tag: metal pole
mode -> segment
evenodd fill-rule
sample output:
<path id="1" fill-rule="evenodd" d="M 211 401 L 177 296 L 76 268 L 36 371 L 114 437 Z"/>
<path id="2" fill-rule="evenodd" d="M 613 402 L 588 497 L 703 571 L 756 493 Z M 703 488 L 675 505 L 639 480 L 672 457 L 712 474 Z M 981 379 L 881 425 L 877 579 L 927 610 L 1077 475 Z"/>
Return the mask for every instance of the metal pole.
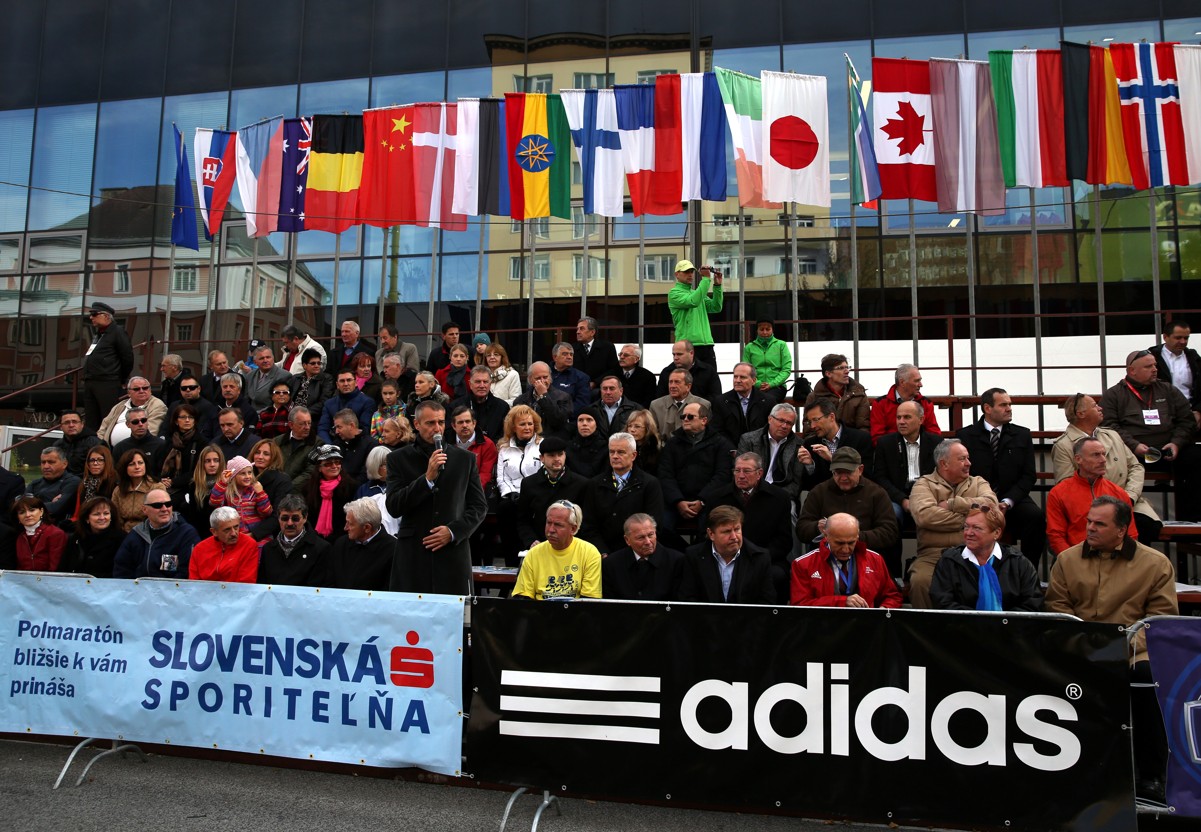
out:
<path id="1" fill-rule="evenodd" d="M 387 262 L 387 252 L 389 228 L 384 228 L 382 232 L 381 255 L 380 283 L 376 325 L 377 331 L 384 325 L 385 303 L 385 286 Z"/>
<path id="2" fill-rule="evenodd" d="M 475 321 L 477 330 L 482 330 L 482 304 L 483 288 L 485 236 L 486 222 L 485 216 L 481 215 L 479 219 L 480 230 L 478 251 L 477 270 L 477 294 L 475 310 Z"/>
<path id="3" fill-rule="evenodd" d="M 738 267 L 739 289 L 739 310 L 741 319 L 745 322 L 747 318 L 746 301 L 746 271 L 744 222 L 745 210 L 740 204 L 738 215 Z M 752 337 L 758 336 L 756 331 Z"/>
<path id="4" fill-rule="evenodd" d="M 644 283 L 645 261 L 645 215 L 639 215 L 639 237 L 638 262 L 635 275 L 638 285 L 638 341 L 640 350 L 645 349 L 645 287 Z"/>
<path id="5" fill-rule="evenodd" d="M 579 317 L 583 318 L 587 315 L 588 281 L 590 274 L 588 219 L 589 215 L 581 209 L 583 232 L 582 263 L 581 287 L 580 310 Z"/>
<path id="6" fill-rule="evenodd" d="M 1042 337 L 1041 314 L 1041 275 L 1039 251 L 1039 244 L 1036 223 L 1036 197 L 1035 190 L 1032 186 L 1029 190 L 1031 247 L 1032 259 L 1032 293 L 1034 309 L 1034 316 L 1036 380 L 1036 386 L 1039 395 L 1044 395 Z"/>
<path id="7" fill-rule="evenodd" d="M 249 241 L 252 247 L 252 259 L 250 281 L 251 285 L 250 298 L 250 304 L 248 328 L 248 334 L 250 338 L 254 337 L 257 306 L 258 290 L 258 253 L 257 240 L 253 237 L 248 237 Z"/>
<path id="8" fill-rule="evenodd" d="M 800 335 L 799 296 L 799 284 L 800 278 L 797 245 L 797 234 L 795 208 L 796 204 L 791 201 L 788 205 L 791 246 L 792 279 L 791 296 L 791 314 L 793 321 L 793 360 L 794 376 L 801 371 L 799 351 Z"/>
<path id="9" fill-rule="evenodd" d="M 340 330 L 340 323 L 338 318 L 340 251 L 341 231 L 336 234 L 335 243 L 335 253 L 333 279 L 332 302 L 331 309 L 332 313 L 331 318 L 331 332 L 330 334 L 331 344 L 335 342 Z M 336 368 L 331 367 L 331 371 Z"/>
<path id="10" fill-rule="evenodd" d="M 427 312 L 427 343 L 429 347 L 427 354 L 432 353 L 433 347 L 433 337 L 436 299 L 437 295 L 437 253 L 440 246 L 441 236 L 441 229 L 437 228 L 431 244 L 430 279 Z"/>
<path id="11" fill-rule="evenodd" d="M 1153 331 L 1158 339 L 1163 321 L 1159 320 L 1161 308 L 1161 295 L 1158 240 L 1158 225 L 1156 215 L 1156 200 L 1155 189 L 1151 187 L 1148 191 L 1149 208 L 1151 269 L 1153 298 L 1153 307 L 1155 311 L 1156 319 Z"/>
<path id="12" fill-rule="evenodd" d="M 969 349 L 971 372 L 971 390 L 978 393 L 977 360 L 976 283 L 977 279 L 974 226 L 978 218 L 973 212 L 966 216 L 965 229 L 969 315 Z M 954 391 L 954 344 L 953 339 L 949 345 L 949 387 L 952 395 Z"/>
<path id="13" fill-rule="evenodd" d="M 166 307 L 164 327 L 163 347 L 164 355 L 170 352 L 172 313 L 173 280 L 176 258 L 176 244 L 172 242 L 170 250 L 170 255 L 166 289 Z"/>
<path id="14" fill-rule="evenodd" d="M 527 368 L 533 362 L 534 340 L 534 312 L 535 302 L 534 279 L 535 272 L 536 242 L 537 235 L 535 226 L 528 219 L 523 223 L 529 234 L 529 254 L 527 268 L 528 277 L 527 288 L 528 295 L 527 312 L 528 333 L 527 338 L 527 355 L 526 362 Z"/>
<path id="15" fill-rule="evenodd" d="M 211 348 L 210 337 L 211 314 L 217 300 L 216 254 L 220 232 L 220 228 L 210 242 L 210 254 L 208 280 L 206 295 L 206 307 L 203 325 L 202 337 L 206 347 L 206 352 Z"/>
<path id="16" fill-rule="evenodd" d="M 1106 345 L 1107 331 L 1105 314 L 1104 273 L 1102 261 L 1102 241 L 1099 190 L 1099 186 L 1093 185 L 1094 244 L 1095 276 L 1097 287 L 1098 317 L 1101 384 L 1101 390 L 1108 387 L 1106 368 L 1107 362 L 1107 349 Z"/>
<path id="17" fill-rule="evenodd" d="M 911 298 L 913 362 L 916 366 L 919 362 L 919 340 L 917 315 L 918 305 L 917 277 L 916 239 L 914 201 L 911 197 L 908 201 L 908 246 Z"/>
<path id="18" fill-rule="evenodd" d="M 287 278 L 287 326 L 294 326 L 295 310 L 295 278 L 297 254 L 297 242 L 295 233 L 289 234 L 290 244 L 290 253 Z"/>
<path id="19" fill-rule="evenodd" d="M 850 248 L 852 307 L 852 365 L 858 368 L 860 351 L 858 262 L 857 241 L 857 207 L 854 196 L 855 192 L 855 182 L 859 172 L 854 169 L 849 169 L 850 195 Z M 852 96 L 856 93 L 852 79 L 849 55 L 845 55 L 846 59 L 847 107 L 847 125 L 848 161 L 850 161 L 851 149 L 855 147 L 855 138 L 853 129 L 854 115 L 859 102 L 852 102 Z"/>

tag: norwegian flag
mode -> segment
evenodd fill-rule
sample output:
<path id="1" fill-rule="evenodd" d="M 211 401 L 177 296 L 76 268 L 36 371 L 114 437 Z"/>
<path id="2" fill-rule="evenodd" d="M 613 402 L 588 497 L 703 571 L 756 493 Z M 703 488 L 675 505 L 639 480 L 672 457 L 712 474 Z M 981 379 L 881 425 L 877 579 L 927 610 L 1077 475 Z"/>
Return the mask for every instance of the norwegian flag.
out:
<path id="1" fill-rule="evenodd" d="M 279 207 L 279 219 L 278 230 L 293 233 L 305 230 L 304 217 L 309 158 L 312 144 L 312 124 L 309 118 L 292 118 L 284 121 L 284 156 Z"/>
<path id="2" fill-rule="evenodd" d="M 1180 103 L 1173 43 L 1115 44 L 1109 47 L 1118 83 L 1123 134 L 1134 187 L 1139 190 L 1168 185 L 1188 185 L 1189 179 L 1185 138 Z"/>

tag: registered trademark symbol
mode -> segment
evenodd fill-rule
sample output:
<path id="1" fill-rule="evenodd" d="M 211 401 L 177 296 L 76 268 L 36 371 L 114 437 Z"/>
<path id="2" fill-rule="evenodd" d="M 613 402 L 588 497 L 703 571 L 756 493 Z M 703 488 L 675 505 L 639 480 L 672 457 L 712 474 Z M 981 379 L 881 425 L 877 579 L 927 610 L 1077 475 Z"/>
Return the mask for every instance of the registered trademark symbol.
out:
<path id="1" fill-rule="evenodd" d="M 1077 683 L 1071 683 L 1066 688 L 1066 696 L 1072 700 L 1079 700 L 1082 696 L 1082 689 Z"/>

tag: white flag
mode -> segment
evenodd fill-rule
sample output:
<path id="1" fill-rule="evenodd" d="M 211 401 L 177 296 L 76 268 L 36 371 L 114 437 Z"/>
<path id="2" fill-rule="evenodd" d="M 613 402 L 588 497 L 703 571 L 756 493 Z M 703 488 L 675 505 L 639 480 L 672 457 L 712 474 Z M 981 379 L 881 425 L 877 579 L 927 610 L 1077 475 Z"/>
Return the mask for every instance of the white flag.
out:
<path id="1" fill-rule="evenodd" d="M 763 103 L 763 124 L 765 152 L 763 163 L 763 181 L 764 199 L 775 202 L 795 202 L 806 205 L 829 207 L 831 203 L 830 190 L 826 77 L 764 71 L 761 75 Z"/>

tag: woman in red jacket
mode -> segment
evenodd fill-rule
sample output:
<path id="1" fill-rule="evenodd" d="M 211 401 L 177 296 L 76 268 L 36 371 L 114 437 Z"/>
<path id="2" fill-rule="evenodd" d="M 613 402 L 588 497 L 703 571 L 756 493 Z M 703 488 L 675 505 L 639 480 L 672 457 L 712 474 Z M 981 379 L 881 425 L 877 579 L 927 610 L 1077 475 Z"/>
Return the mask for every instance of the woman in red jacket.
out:
<path id="1" fill-rule="evenodd" d="M 16 552 L 17 570 L 57 572 L 68 540 L 65 532 L 45 520 L 45 506 L 42 500 L 32 495 L 24 495 L 14 503 L 13 514 L 19 526 L 16 538 Z"/>

